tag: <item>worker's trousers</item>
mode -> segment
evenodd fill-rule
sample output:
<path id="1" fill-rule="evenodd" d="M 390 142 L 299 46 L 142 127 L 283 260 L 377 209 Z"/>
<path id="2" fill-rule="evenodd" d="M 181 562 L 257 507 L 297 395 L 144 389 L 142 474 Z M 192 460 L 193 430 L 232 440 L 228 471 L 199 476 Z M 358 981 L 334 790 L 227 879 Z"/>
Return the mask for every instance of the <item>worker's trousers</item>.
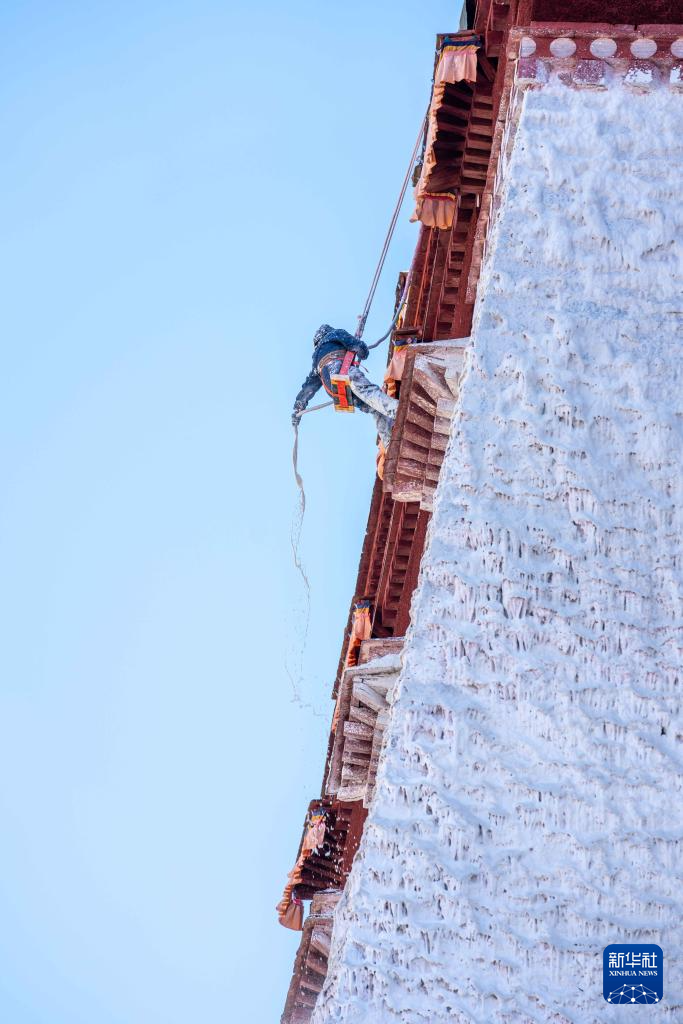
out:
<path id="1" fill-rule="evenodd" d="M 379 435 L 385 448 L 388 447 L 398 405 L 398 400 L 386 394 L 380 387 L 368 380 L 364 373 L 356 366 L 352 366 L 349 371 L 349 386 L 354 395 L 356 400 L 354 404 L 363 411 L 372 414 L 375 420 Z"/>

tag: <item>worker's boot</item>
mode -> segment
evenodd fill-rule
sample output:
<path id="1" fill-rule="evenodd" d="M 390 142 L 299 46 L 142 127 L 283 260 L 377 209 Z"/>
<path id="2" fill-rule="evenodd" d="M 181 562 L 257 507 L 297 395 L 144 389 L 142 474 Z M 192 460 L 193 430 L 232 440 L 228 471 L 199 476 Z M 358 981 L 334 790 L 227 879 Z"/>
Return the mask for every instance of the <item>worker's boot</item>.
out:
<path id="1" fill-rule="evenodd" d="M 371 412 L 375 420 L 378 433 L 386 450 L 389 446 L 394 420 L 376 411 L 368 408 L 367 411 Z"/>

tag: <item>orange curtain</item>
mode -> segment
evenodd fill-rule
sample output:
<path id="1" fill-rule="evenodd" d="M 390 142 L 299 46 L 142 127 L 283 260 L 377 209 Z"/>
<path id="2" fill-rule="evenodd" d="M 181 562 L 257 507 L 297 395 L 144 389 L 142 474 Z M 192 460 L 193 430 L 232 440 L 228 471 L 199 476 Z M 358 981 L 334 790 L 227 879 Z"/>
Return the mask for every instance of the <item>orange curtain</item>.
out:
<path id="1" fill-rule="evenodd" d="M 415 213 L 411 219 L 413 222 L 418 220 L 426 226 L 444 230 L 451 227 L 455 218 L 457 207 L 457 200 L 455 196 L 447 194 L 425 194 L 420 196 L 416 195 Z"/>
<path id="2" fill-rule="evenodd" d="M 371 637 L 372 629 L 372 625 L 370 615 L 370 602 L 367 600 L 358 601 L 354 606 L 351 633 L 347 654 L 346 665 L 353 666 L 357 664 L 358 654 L 361 642 Z"/>
<path id="3" fill-rule="evenodd" d="M 397 397 L 397 383 L 401 381 L 403 375 L 407 350 L 407 345 L 398 345 L 394 347 L 391 359 L 385 372 L 384 379 L 387 393 L 393 397 Z"/>
<path id="4" fill-rule="evenodd" d="M 316 850 L 322 845 L 325 834 L 325 814 L 316 814 L 311 816 L 304 838 L 302 848 L 302 852 L 312 852 Z"/>
<path id="5" fill-rule="evenodd" d="M 283 913 L 279 918 L 279 923 L 284 927 L 294 930 L 299 931 L 303 930 L 303 905 L 302 901 L 295 898 L 289 904 Z"/>
<path id="6" fill-rule="evenodd" d="M 478 47 L 475 43 L 467 46 L 447 46 L 443 48 L 437 67 L 434 81 L 435 87 L 444 84 L 453 84 L 460 81 L 476 82 L 477 74 L 477 58 L 476 54 Z"/>
<path id="7" fill-rule="evenodd" d="M 303 926 L 303 914 L 302 910 L 303 904 L 293 896 L 293 891 L 296 885 L 302 880 L 302 868 L 305 858 L 303 852 L 298 859 L 294 867 L 288 874 L 288 881 L 285 887 L 282 898 L 276 907 L 279 923 L 286 927 L 301 930 Z M 300 915 L 290 911 L 290 907 L 298 902 L 301 909 Z M 298 927 L 294 927 L 293 921 L 299 920 Z"/>

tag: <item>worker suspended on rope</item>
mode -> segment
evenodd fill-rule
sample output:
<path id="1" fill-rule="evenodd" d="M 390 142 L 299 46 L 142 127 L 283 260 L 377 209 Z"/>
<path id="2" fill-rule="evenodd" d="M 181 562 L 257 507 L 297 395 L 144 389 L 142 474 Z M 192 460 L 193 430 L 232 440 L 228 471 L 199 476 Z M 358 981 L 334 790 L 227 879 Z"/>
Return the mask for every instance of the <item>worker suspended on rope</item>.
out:
<path id="1" fill-rule="evenodd" d="M 353 411 L 354 407 L 373 416 L 384 447 L 388 446 L 398 402 L 365 376 L 358 363 L 369 355 L 369 348 L 362 340 L 341 329 L 335 329 L 324 323 L 315 333 L 312 369 L 306 378 L 295 400 L 292 421 L 294 427 L 311 400 L 322 385 L 333 400 L 338 411 Z"/>

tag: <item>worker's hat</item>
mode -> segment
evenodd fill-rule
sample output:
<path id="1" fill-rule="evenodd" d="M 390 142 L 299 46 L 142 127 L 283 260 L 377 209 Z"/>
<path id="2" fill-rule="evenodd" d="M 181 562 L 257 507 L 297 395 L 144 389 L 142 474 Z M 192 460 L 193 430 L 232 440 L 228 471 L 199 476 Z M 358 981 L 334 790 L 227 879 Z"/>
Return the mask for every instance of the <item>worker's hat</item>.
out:
<path id="1" fill-rule="evenodd" d="M 315 333 L 313 337 L 313 347 L 316 347 L 323 340 L 325 335 L 332 330 L 331 326 L 327 324 L 322 324 Z"/>

